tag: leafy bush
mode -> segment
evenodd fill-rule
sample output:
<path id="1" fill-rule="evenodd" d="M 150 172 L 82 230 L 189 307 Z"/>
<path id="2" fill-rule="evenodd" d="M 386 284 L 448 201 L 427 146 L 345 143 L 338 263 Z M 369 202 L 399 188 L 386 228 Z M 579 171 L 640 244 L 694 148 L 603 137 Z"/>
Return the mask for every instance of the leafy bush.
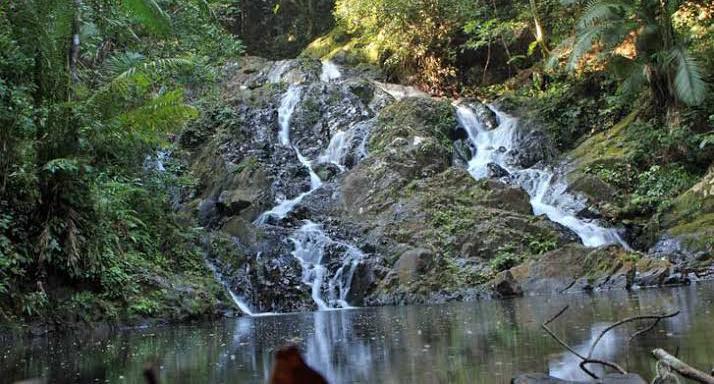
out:
<path id="1" fill-rule="evenodd" d="M 489 264 L 492 270 L 496 272 L 500 272 L 514 267 L 518 265 L 522 262 L 522 257 L 517 256 L 510 247 L 500 248 L 499 250 L 494 258 L 490 260 Z"/>

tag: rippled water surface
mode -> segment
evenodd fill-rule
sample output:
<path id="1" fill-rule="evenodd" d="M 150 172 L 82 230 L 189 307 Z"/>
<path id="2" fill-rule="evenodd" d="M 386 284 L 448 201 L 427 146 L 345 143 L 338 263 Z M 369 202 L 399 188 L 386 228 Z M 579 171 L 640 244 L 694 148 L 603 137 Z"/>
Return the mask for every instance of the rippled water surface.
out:
<path id="1" fill-rule="evenodd" d="M 373 308 L 237 319 L 202 325 L 168 327 L 127 331 L 109 335 L 73 335 L 35 339 L 2 346 L 0 358 L 0 383 L 41 376 L 54 383 L 87 382 L 141 382 L 141 371 L 147 361 L 159 362 L 163 383 L 263 383 L 269 374 L 273 349 L 287 341 L 296 342 L 305 350 L 308 362 L 327 377 L 331 383 L 507 383 L 517 372 L 546 372 L 562 378 L 583 379 L 575 360 L 540 329 L 540 323 L 569 303 L 572 308 L 553 324 L 553 328 L 574 347 L 584 349 L 607 322 L 631 315 L 679 310 L 683 312 L 675 318 L 666 320 L 654 331 L 628 344 L 628 335 L 636 330 L 635 326 L 622 329 L 603 339 L 596 355 L 615 361 L 650 380 L 655 365 L 648 352 L 657 347 L 663 347 L 693 365 L 708 371 L 714 364 L 714 284 L 707 283 L 681 288 L 605 293 L 592 296 L 568 295 L 441 305 Z"/>

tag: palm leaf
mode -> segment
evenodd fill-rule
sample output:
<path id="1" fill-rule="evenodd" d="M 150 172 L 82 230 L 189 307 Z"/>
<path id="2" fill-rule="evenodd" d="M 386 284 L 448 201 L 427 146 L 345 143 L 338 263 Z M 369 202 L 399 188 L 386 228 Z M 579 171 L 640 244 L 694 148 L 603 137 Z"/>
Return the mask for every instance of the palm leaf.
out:
<path id="1" fill-rule="evenodd" d="M 134 16 L 138 22 L 146 27 L 147 29 L 156 34 L 163 35 L 168 33 L 171 28 L 171 22 L 170 18 L 157 3 L 155 0 L 124 0 L 120 2 L 124 5 L 125 10 Z"/>
<path id="2" fill-rule="evenodd" d="M 592 0 L 587 6 L 583 14 L 578 21 L 578 28 L 587 28 L 599 22 L 613 17 L 622 12 L 630 7 L 628 4 L 622 1 L 614 0 Z"/>
<path id="3" fill-rule="evenodd" d="M 593 28 L 579 35 L 573 46 L 573 48 L 567 65 L 567 69 L 571 70 L 575 69 L 580 60 L 583 55 L 592 49 L 594 39 L 599 31 L 597 28 Z"/>
<path id="4" fill-rule="evenodd" d="M 608 70 L 614 74 L 621 82 L 619 90 L 622 94 L 629 95 L 638 93 L 647 82 L 646 67 L 643 63 L 637 60 L 633 60 L 622 56 L 617 55 L 612 57 L 608 65 Z"/>
<path id="5" fill-rule="evenodd" d="M 674 66 L 675 74 L 674 83 L 673 83 L 675 94 L 679 100 L 690 106 L 701 104 L 705 98 L 707 90 L 707 85 L 703 78 L 701 69 L 696 61 L 684 47 L 679 46 L 672 49 L 670 53 L 670 64 Z"/>

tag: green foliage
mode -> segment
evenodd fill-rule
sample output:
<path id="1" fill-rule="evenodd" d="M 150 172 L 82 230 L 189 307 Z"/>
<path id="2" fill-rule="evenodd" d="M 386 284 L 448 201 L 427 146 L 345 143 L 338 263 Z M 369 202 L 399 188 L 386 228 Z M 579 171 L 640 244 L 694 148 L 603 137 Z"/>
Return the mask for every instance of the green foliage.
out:
<path id="1" fill-rule="evenodd" d="M 546 237 L 532 236 L 527 239 L 529 252 L 533 255 L 539 255 L 553 250 L 557 248 L 558 244 L 557 239 L 550 237 Z"/>
<path id="2" fill-rule="evenodd" d="M 158 34 L 167 34 L 171 28 L 171 21 L 167 13 L 159 6 L 155 0 L 125 0 L 121 2 L 124 7 L 139 23 L 152 32 Z"/>
<path id="3" fill-rule="evenodd" d="M 578 21 L 575 39 L 570 46 L 570 56 L 567 66 L 569 70 L 575 70 L 584 55 L 597 47 L 600 51 L 599 55 L 622 81 L 621 89 L 625 92 L 638 92 L 643 84 L 649 84 L 654 98 L 661 104 L 670 104 L 677 100 L 689 105 L 700 105 L 704 100 L 707 89 L 699 64 L 689 52 L 687 39 L 676 31 L 673 24 L 673 17 L 680 7 L 679 0 L 656 1 L 652 0 L 624 1 L 616 0 L 597 0 L 589 3 Z M 635 55 L 624 54 L 622 48 L 632 46 Z"/>
<path id="4" fill-rule="evenodd" d="M 695 184 L 698 178 L 679 165 L 674 164 L 664 167 L 654 165 L 638 175 L 638 184 L 636 189 L 631 198 L 631 204 L 641 211 L 652 212 L 656 210 L 660 207 L 664 207 L 668 205 L 672 199 Z"/>
<path id="5" fill-rule="evenodd" d="M 63 307 L 101 312 L 84 320 L 95 320 L 118 315 L 115 305 L 127 307 L 130 299 L 165 288 L 158 283 L 182 274 L 210 275 L 204 266 L 197 233 L 185 227 L 188 222 L 172 210 L 169 194 L 191 181 L 172 172 L 183 172 L 181 165 L 159 174 L 144 167 L 147 155 L 168 146 L 167 139 L 200 114 L 197 108 L 185 102 L 184 89 L 190 86 L 194 97 L 202 95 L 198 86 L 215 78 L 213 66 L 241 53 L 241 45 L 222 28 L 213 10 L 222 6 L 224 2 L 138 0 L 103 3 L 68 0 L 54 1 L 33 0 L 0 5 L 0 124 L 0 311 L 27 317 L 48 317 Z M 56 284 L 77 292 L 63 303 L 52 299 Z M 156 306 L 140 302 L 135 312 L 156 316 Z M 70 54 L 75 34 L 79 37 L 78 56 Z"/>
<path id="6" fill-rule="evenodd" d="M 409 1 L 405 0 L 337 0 L 334 14 L 345 30 L 352 34 L 364 36 L 365 41 L 376 44 L 380 53 L 379 63 L 396 77 L 404 78 L 415 76 L 419 82 L 436 90 L 452 82 L 456 75 L 454 64 L 454 56 L 456 52 L 456 46 L 453 41 L 457 33 L 462 29 L 463 17 L 463 9 L 473 9 L 474 5 L 470 2 L 450 0 Z"/>
<path id="7" fill-rule="evenodd" d="M 489 264 L 492 270 L 496 272 L 504 271 L 514 267 L 518 265 L 522 262 L 522 258 L 518 256 L 513 252 L 512 247 L 506 246 L 499 249 L 495 257 L 490 260 Z"/>

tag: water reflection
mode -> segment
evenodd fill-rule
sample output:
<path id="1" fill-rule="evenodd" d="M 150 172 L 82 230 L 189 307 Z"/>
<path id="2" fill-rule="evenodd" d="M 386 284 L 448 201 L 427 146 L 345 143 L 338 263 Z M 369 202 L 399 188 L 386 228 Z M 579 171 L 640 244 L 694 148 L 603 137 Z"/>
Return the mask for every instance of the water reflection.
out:
<path id="1" fill-rule="evenodd" d="M 11 381 L 44 375 L 51 382 L 141 382 L 141 370 L 146 361 L 155 360 L 161 367 L 161 381 L 169 383 L 263 383 L 269 375 L 273 350 L 288 341 L 297 343 L 304 349 L 307 362 L 335 383 L 506 383 L 518 372 L 548 372 L 564 379 L 586 379 L 577 367 L 577 361 L 540 330 L 540 323 L 568 303 L 572 308 L 553 324 L 551 328 L 583 353 L 606 323 L 634 314 L 667 312 L 678 307 L 683 313 L 679 316 L 665 321 L 653 332 L 628 344 L 626 337 L 637 329 L 634 324 L 610 334 L 600 342 L 595 356 L 616 361 L 627 369 L 650 377 L 654 367 L 648 352 L 656 346 L 679 352 L 681 357 L 692 364 L 707 369 L 714 358 L 714 351 L 709 347 L 714 341 L 714 319 L 711 315 L 714 284 L 704 284 L 685 288 L 612 293 L 595 296 L 560 296 L 551 298 L 533 297 L 515 300 L 428 306 L 393 307 L 321 312 L 257 318 L 243 318 L 214 324 L 129 331 L 110 335 L 97 334 L 47 338 L 4 345 L 0 355 L 0 377 Z"/>

